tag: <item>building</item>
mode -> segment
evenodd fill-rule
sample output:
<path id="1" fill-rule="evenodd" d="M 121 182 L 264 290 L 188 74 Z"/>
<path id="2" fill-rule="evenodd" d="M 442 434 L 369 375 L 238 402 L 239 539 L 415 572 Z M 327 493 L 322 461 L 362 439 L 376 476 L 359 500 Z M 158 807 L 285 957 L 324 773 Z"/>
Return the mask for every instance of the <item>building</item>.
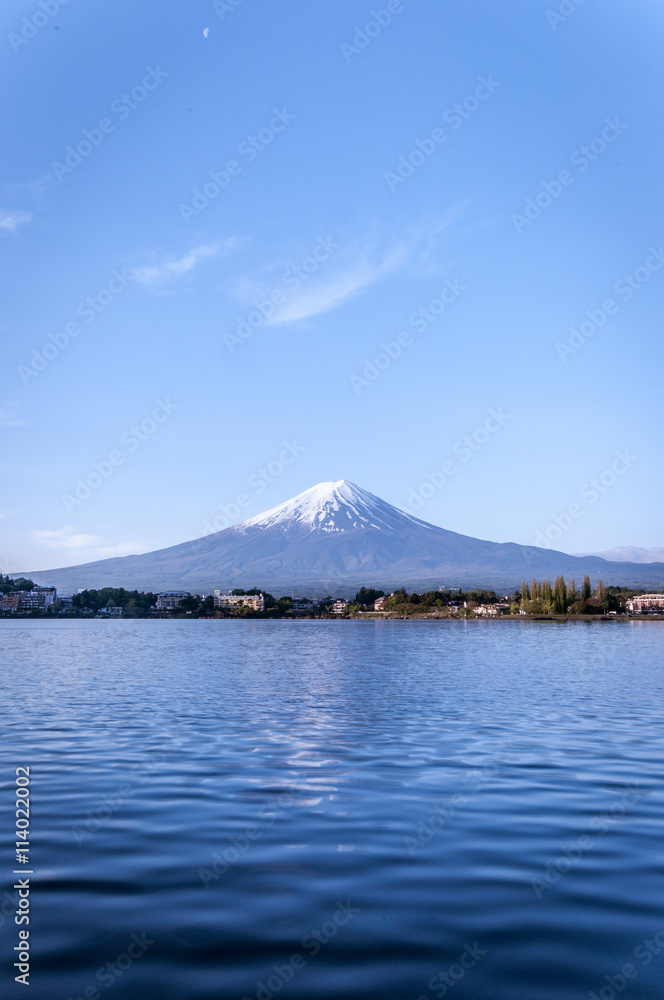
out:
<path id="1" fill-rule="evenodd" d="M 385 611 L 385 604 L 388 599 L 387 595 L 377 599 L 374 603 L 374 611 Z"/>
<path id="2" fill-rule="evenodd" d="M 100 609 L 98 613 L 100 615 L 106 615 L 116 617 L 120 617 L 122 614 L 124 609 L 120 606 L 112 606 L 110 607 L 105 607 Z"/>
<path id="3" fill-rule="evenodd" d="M 1 606 L 3 611 L 18 611 L 20 603 L 21 597 L 25 595 L 26 591 L 15 591 L 13 592 L 2 594 L 2 604 Z"/>
<path id="4" fill-rule="evenodd" d="M 479 605 L 473 609 L 474 613 L 478 615 L 488 616 L 493 617 L 498 614 L 498 610 L 497 605 L 493 604 L 494 605 Z"/>
<path id="5" fill-rule="evenodd" d="M 341 614 L 345 613 L 346 607 L 346 602 L 343 600 L 338 600 L 333 603 L 331 609 L 331 613 L 336 614 Z"/>
<path id="6" fill-rule="evenodd" d="M 40 587 L 35 587 L 29 591 L 15 591 L 2 595 L 2 610 L 21 611 L 42 610 L 52 605 L 56 599 L 56 588 Z"/>
<path id="7" fill-rule="evenodd" d="M 293 599 L 291 609 L 295 613 L 310 613 L 313 609 L 312 603 L 306 599 Z"/>
<path id="8" fill-rule="evenodd" d="M 20 610 L 36 610 L 45 608 L 51 606 L 57 598 L 56 588 L 52 587 L 34 587 L 31 591 L 25 592 L 20 604 Z"/>
<path id="9" fill-rule="evenodd" d="M 664 594 L 642 594 L 628 600 L 626 604 L 628 611 L 636 613 L 646 613 L 650 611 L 654 611 L 664 613 Z"/>
<path id="10" fill-rule="evenodd" d="M 256 611 L 263 611 L 265 607 L 265 599 L 263 594 L 255 595 L 242 595 L 222 594 L 220 590 L 214 590 L 214 604 L 215 608 L 237 608 L 246 607 Z"/>
<path id="11" fill-rule="evenodd" d="M 155 606 L 158 611 L 166 611 L 177 610 L 179 602 L 192 595 L 188 592 L 163 592 L 158 595 Z"/>
<path id="12" fill-rule="evenodd" d="M 62 605 L 63 610 L 70 610 L 72 606 L 73 599 L 73 595 L 60 595 L 58 598 L 59 603 Z"/>

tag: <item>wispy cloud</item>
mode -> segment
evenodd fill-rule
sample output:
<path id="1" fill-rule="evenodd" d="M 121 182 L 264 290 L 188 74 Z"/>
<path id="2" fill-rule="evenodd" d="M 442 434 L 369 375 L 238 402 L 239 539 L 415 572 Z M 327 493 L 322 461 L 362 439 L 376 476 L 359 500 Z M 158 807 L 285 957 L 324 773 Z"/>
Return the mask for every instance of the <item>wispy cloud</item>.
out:
<path id="1" fill-rule="evenodd" d="M 143 284 L 152 286 L 162 285 L 192 272 L 202 260 L 219 255 L 226 256 L 236 247 L 237 241 L 233 239 L 194 248 L 180 258 L 168 258 L 160 262 L 156 260 L 157 255 L 152 251 L 150 255 L 154 262 L 144 266 L 136 266 L 132 268 L 135 280 Z"/>
<path id="2" fill-rule="evenodd" d="M 32 213 L 19 210 L 12 210 L 0 209 L 0 239 L 9 234 L 14 234 L 20 225 L 24 225 L 31 221 L 33 217 Z"/>
<path id="3" fill-rule="evenodd" d="M 351 267 L 327 279 L 323 278 L 312 287 L 304 288 L 278 308 L 274 315 L 266 321 L 266 325 L 281 325 L 315 317 L 334 310 L 389 274 L 397 271 L 403 262 L 402 254 L 397 250 L 381 260 L 373 262 L 367 259 L 358 258 Z"/>
<path id="4" fill-rule="evenodd" d="M 33 540 L 51 549 L 67 550 L 80 555 L 84 554 L 92 559 L 133 554 L 142 550 L 143 546 L 138 543 L 126 542 L 108 545 L 102 536 L 75 532 L 71 525 L 58 530 L 35 530 L 31 532 Z"/>
<path id="5" fill-rule="evenodd" d="M 48 188 L 49 183 L 53 181 L 52 173 L 48 172 L 33 180 L 22 182 L 7 182 L 3 183 L 1 188 L 3 195 L 14 200 L 23 199 L 27 197 L 32 201 L 41 201 Z"/>
<path id="6" fill-rule="evenodd" d="M 3 405 L 3 409 L 0 409 L 0 427 L 18 427 L 27 425 L 27 420 L 17 417 L 15 411 L 17 404 L 6 401 Z"/>
<path id="7" fill-rule="evenodd" d="M 440 272 L 440 245 L 443 232 L 458 221 L 464 213 L 464 206 L 453 206 L 447 213 L 434 219 L 421 222 L 404 229 L 395 235 L 386 236 L 373 231 L 361 238 L 335 237 L 338 248 L 294 289 L 283 281 L 282 275 L 288 270 L 282 259 L 257 277 L 243 276 L 235 281 L 235 295 L 249 304 L 277 289 L 283 292 L 284 300 L 264 322 L 264 326 L 280 326 L 305 320 L 331 312 L 391 275 L 426 276 Z"/>

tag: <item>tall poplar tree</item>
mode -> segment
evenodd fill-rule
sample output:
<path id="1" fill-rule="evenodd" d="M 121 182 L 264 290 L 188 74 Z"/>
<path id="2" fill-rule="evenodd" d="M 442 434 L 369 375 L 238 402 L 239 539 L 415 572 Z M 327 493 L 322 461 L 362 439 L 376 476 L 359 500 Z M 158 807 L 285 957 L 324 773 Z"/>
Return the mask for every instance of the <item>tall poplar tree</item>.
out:
<path id="1" fill-rule="evenodd" d="M 555 580 L 553 590 L 553 602 L 555 614 L 564 614 L 567 609 L 567 590 L 564 578 L 561 574 Z"/>

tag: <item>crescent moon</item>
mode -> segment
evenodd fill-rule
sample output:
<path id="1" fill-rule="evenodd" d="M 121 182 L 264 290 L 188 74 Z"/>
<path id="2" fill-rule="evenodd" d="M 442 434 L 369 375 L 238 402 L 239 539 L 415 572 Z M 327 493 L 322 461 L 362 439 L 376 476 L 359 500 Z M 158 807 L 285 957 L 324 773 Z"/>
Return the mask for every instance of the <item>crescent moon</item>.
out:
<path id="1" fill-rule="evenodd" d="M 206 27 L 203 33 L 205 38 L 206 37 L 207 39 L 209 32 L 209 27 Z"/>

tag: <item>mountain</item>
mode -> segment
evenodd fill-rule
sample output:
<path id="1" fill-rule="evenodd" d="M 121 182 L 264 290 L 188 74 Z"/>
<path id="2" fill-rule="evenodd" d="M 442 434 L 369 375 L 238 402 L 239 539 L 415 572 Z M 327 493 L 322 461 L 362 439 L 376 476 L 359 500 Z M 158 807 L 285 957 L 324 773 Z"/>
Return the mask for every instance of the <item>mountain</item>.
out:
<path id="1" fill-rule="evenodd" d="M 51 584 L 66 592 L 82 587 L 122 586 L 142 590 L 185 590 L 196 592 L 258 586 L 277 596 L 295 591 L 301 596 L 350 595 L 363 584 L 389 590 L 401 586 L 421 590 L 447 586 L 485 586 L 506 591 L 514 589 L 525 578 L 552 579 L 560 573 L 580 583 L 584 574 L 610 582 L 649 588 L 664 584 L 664 562 L 646 565 L 607 561 L 596 556 L 578 557 L 533 546 L 484 541 L 436 527 L 402 511 L 353 484 L 344 480 L 322 483 L 259 515 L 205 537 L 150 553 L 102 560 L 78 566 L 24 574 L 38 583 Z"/>
<path id="2" fill-rule="evenodd" d="M 664 548 L 653 548 L 647 549 L 634 546 L 619 546 L 607 551 L 591 553 L 583 553 L 578 555 L 594 555 L 613 562 L 628 562 L 641 564 L 646 563 L 660 562 L 664 561 Z"/>

